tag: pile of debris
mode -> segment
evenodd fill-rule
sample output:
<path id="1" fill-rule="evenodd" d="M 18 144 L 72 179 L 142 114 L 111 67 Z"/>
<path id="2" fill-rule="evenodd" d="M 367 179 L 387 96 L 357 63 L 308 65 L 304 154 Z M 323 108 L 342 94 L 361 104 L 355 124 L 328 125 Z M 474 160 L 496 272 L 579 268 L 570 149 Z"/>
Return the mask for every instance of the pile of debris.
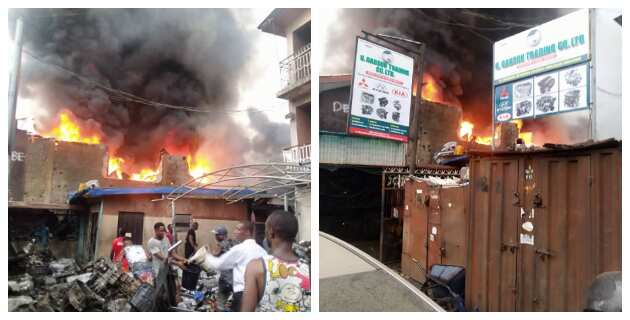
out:
<path id="1" fill-rule="evenodd" d="M 59 311 L 130 311 L 139 309 L 132 304 L 142 284 L 128 274 L 119 272 L 111 261 L 107 258 L 100 258 L 94 262 L 80 267 L 74 259 L 65 258 L 55 259 L 47 249 L 34 249 L 27 245 L 22 252 L 21 258 L 14 262 L 22 267 L 25 273 L 10 277 L 8 282 L 9 288 L 8 311 L 44 311 L 48 312 Z"/>
<path id="2" fill-rule="evenodd" d="M 128 311 L 154 311 L 162 287 L 173 287 L 165 285 L 167 277 L 156 277 L 154 286 L 139 280 L 130 273 L 120 272 L 109 258 L 102 257 L 93 262 L 81 266 L 73 259 L 66 258 L 56 259 L 48 249 L 39 248 L 30 243 L 18 252 L 15 247 L 9 260 L 14 275 L 9 277 L 9 288 L 8 311 L 60 312 L 65 311 L 107 311 L 111 312 Z M 202 272 L 194 290 L 187 290 L 182 287 L 180 295 L 175 299 L 173 290 L 168 290 L 176 305 L 171 302 L 162 307 L 172 311 L 223 311 L 225 306 L 220 306 L 217 297 L 219 274 L 212 271 Z M 310 242 L 295 243 L 293 248 L 300 258 L 310 264 Z M 170 274 L 166 269 L 159 273 Z M 169 268 L 163 265 L 163 269 Z"/>

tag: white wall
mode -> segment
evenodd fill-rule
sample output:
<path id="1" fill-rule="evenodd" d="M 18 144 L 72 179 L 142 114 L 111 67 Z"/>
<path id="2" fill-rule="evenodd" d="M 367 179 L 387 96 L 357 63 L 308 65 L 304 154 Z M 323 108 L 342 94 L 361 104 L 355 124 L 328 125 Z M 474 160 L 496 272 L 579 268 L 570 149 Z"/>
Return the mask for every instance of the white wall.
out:
<path id="1" fill-rule="evenodd" d="M 309 241 L 311 240 L 311 225 L 310 202 L 310 193 L 311 189 L 309 187 L 308 189 L 298 190 L 296 193 L 296 216 L 298 220 L 299 227 L 298 234 L 298 241 L 306 240 Z"/>
<path id="2" fill-rule="evenodd" d="M 593 58 L 594 72 L 594 86 L 591 91 L 593 95 L 593 118 L 594 122 L 593 135 L 593 140 L 602 140 L 610 138 L 622 139 L 621 121 L 621 95 L 622 89 L 621 85 L 622 79 L 621 73 L 622 61 L 622 27 L 613 20 L 622 13 L 620 9 L 593 9 L 592 27 L 594 46 Z"/>

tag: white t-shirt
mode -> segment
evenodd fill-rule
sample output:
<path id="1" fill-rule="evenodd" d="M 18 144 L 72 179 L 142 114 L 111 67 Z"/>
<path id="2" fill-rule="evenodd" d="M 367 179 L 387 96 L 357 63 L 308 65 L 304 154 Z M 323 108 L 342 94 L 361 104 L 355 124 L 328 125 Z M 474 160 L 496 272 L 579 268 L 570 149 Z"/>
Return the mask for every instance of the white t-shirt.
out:
<path id="1" fill-rule="evenodd" d="M 206 263 L 212 268 L 220 270 L 233 270 L 233 292 L 240 292 L 244 290 L 244 277 L 247 264 L 252 260 L 260 258 L 268 253 L 252 239 L 248 239 L 235 246 L 219 257 L 216 257 L 210 254 L 206 255 Z"/>
<path id="2" fill-rule="evenodd" d="M 169 240 L 165 237 L 161 240 L 157 239 L 153 237 L 148 241 L 147 247 L 149 252 L 152 256 L 152 260 L 154 272 L 156 278 L 161 265 L 165 262 L 154 256 L 156 255 L 154 254 L 161 253 L 163 257 L 168 257 L 168 249 L 170 246 Z"/>

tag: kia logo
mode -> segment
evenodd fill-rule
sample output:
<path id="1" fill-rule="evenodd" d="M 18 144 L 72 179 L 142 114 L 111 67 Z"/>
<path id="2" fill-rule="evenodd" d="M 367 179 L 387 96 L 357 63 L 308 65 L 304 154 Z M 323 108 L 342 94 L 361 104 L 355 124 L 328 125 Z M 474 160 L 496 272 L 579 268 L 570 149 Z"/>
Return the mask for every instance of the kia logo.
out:
<path id="1" fill-rule="evenodd" d="M 394 89 L 391 91 L 393 95 L 401 97 L 407 97 L 408 95 L 406 91 L 399 89 Z"/>

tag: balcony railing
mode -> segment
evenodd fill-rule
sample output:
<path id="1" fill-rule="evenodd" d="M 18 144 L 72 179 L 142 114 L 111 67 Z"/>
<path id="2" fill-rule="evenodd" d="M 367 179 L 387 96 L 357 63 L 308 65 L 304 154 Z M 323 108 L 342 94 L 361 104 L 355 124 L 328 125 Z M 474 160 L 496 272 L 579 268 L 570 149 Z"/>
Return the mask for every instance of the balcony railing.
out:
<path id="1" fill-rule="evenodd" d="M 310 163 L 311 145 L 309 144 L 307 145 L 295 146 L 283 149 L 283 154 L 284 162 L 289 163 L 294 163 L 303 164 Z"/>
<path id="2" fill-rule="evenodd" d="M 280 68 L 281 86 L 282 90 L 302 84 L 310 80 L 311 74 L 310 62 L 311 54 L 311 45 L 309 43 L 292 54 L 279 63 Z"/>

